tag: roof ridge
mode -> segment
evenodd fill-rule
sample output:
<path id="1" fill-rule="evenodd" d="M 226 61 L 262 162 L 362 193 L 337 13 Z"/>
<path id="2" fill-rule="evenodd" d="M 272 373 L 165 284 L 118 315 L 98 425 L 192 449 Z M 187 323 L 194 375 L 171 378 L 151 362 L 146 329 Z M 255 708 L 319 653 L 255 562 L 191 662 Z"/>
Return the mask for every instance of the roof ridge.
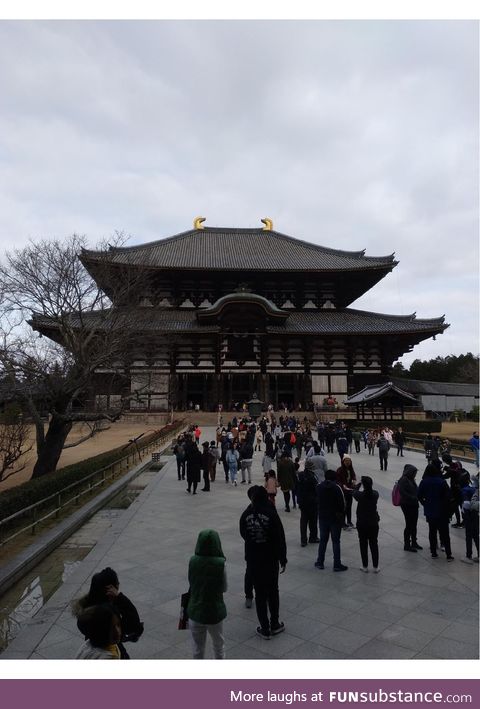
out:
<path id="1" fill-rule="evenodd" d="M 343 249 L 337 249 L 317 244 L 274 230 L 265 230 L 261 228 L 233 227 L 205 227 L 201 229 L 190 229 L 168 237 L 164 237 L 148 242 L 119 247 L 111 246 L 107 253 L 123 253 L 135 250 L 149 249 L 161 244 L 184 239 L 193 235 L 201 235 L 207 233 L 218 234 L 227 233 L 264 235 L 268 240 L 272 235 L 286 241 L 301 245 L 314 251 L 339 255 L 351 258 L 373 262 L 384 262 L 388 261 L 396 265 L 394 258 L 396 252 L 383 256 L 365 256 L 366 248 L 359 251 L 350 251 Z M 97 255 L 103 252 L 93 249 L 82 249 L 82 254 L 89 255 Z"/>

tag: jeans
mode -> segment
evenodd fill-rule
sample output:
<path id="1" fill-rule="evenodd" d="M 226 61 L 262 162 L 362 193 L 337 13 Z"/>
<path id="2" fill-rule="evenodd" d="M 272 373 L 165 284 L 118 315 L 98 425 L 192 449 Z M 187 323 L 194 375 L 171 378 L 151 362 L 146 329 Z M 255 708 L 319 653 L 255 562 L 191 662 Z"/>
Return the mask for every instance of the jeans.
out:
<path id="1" fill-rule="evenodd" d="M 345 520 L 346 524 L 351 524 L 351 515 L 353 498 L 353 494 L 348 492 L 344 491 L 345 507 Z"/>
<path id="2" fill-rule="evenodd" d="M 229 470 L 230 480 L 232 483 L 236 482 L 236 478 L 238 470 L 237 464 L 236 463 L 234 464 L 230 464 L 229 466 Z"/>
<path id="3" fill-rule="evenodd" d="M 378 568 L 379 557 L 378 542 L 378 537 L 379 529 L 378 525 L 372 526 L 362 526 L 357 524 L 357 529 L 359 540 L 360 550 L 363 567 L 368 567 L 368 550 L 369 546 L 372 558 L 372 564 L 374 568 Z"/>
<path id="4" fill-rule="evenodd" d="M 279 591 L 278 587 L 279 569 L 279 561 L 268 559 L 257 559 L 247 564 L 251 569 L 252 576 L 255 593 L 255 599 L 257 615 L 261 628 L 265 631 L 270 630 L 270 627 L 278 625 L 279 619 Z M 268 610 L 270 613 L 270 621 L 268 615 Z"/>
<path id="5" fill-rule="evenodd" d="M 401 507 L 405 519 L 404 540 L 404 547 L 416 546 L 417 542 L 417 527 L 419 510 L 418 505 L 408 505 L 402 504 Z"/>
<path id="6" fill-rule="evenodd" d="M 253 599 L 254 594 L 253 591 L 253 579 L 251 569 L 247 562 L 244 579 L 244 588 L 245 598 L 249 599 Z"/>
<path id="7" fill-rule="evenodd" d="M 204 659 L 207 634 L 207 631 L 210 634 L 213 645 L 215 659 L 225 659 L 225 648 L 223 632 L 223 621 L 216 624 L 201 624 L 189 618 L 189 627 L 191 631 L 193 650 L 193 659 Z"/>
<path id="8" fill-rule="evenodd" d="M 185 459 L 181 459 L 177 458 L 177 469 L 178 479 L 184 479 L 185 477 Z"/>
<path id="9" fill-rule="evenodd" d="M 309 532 L 309 542 L 318 539 L 318 530 L 317 509 L 315 504 L 307 506 L 304 505 L 300 507 L 300 535 L 302 544 L 307 544 L 307 525 Z"/>
<path id="10" fill-rule="evenodd" d="M 431 554 L 437 554 L 437 532 L 439 536 L 441 544 L 444 546 L 447 557 L 451 557 L 451 551 L 449 531 L 449 521 L 448 517 L 442 517 L 438 518 L 427 518 L 429 529 L 429 541 Z"/>
<path id="11" fill-rule="evenodd" d="M 384 453 L 380 452 L 379 454 L 380 464 L 380 470 L 385 470 L 386 472 L 388 465 L 388 452 Z"/>
<path id="12" fill-rule="evenodd" d="M 283 491 L 283 493 L 285 504 L 285 508 L 286 510 L 290 510 L 290 491 Z"/>
<path id="13" fill-rule="evenodd" d="M 472 510 L 463 510 L 464 517 L 466 548 L 466 556 L 471 559 L 472 555 L 472 542 L 474 543 L 477 551 L 477 557 L 479 552 L 479 517 L 478 513 Z"/>
<path id="14" fill-rule="evenodd" d="M 403 444 L 398 444 L 397 447 L 397 456 L 399 456 L 403 457 Z"/>
<path id="15" fill-rule="evenodd" d="M 251 459 L 245 459 L 241 461 L 241 472 L 242 482 L 246 482 L 245 478 L 246 478 L 245 472 L 246 473 L 247 471 L 248 478 L 247 478 L 249 483 L 251 482 L 252 472 L 252 466 L 253 460 Z"/>
<path id="16" fill-rule="evenodd" d="M 317 563 L 324 564 L 326 548 L 328 541 L 331 535 L 334 561 L 334 568 L 341 566 L 340 551 L 340 540 L 342 524 L 341 522 L 325 520 L 320 518 L 319 522 L 320 534 Z"/>

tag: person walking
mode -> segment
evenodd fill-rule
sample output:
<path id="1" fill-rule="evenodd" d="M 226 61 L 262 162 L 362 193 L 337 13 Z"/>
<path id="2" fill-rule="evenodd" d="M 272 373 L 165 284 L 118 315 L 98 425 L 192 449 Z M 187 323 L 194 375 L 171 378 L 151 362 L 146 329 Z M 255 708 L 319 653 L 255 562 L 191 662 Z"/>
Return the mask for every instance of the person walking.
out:
<path id="1" fill-rule="evenodd" d="M 239 452 L 239 458 L 241 469 L 241 483 L 245 485 L 247 476 L 248 484 L 251 484 L 253 456 L 254 452 L 253 447 L 253 436 L 249 434 L 244 442 L 240 447 Z M 261 434 L 260 429 L 256 432 Z"/>
<path id="2" fill-rule="evenodd" d="M 284 623 L 279 621 L 279 608 L 280 604 L 278 582 L 279 574 L 285 571 L 287 563 L 287 550 L 283 526 L 276 510 L 269 502 L 266 490 L 260 486 L 254 486 L 251 498 L 251 504 L 241 515 L 239 526 L 241 535 L 245 542 L 245 556 L 251 572 L 255 594 L 257 616 L 260 624 L 255 632 L 262 638 L 267 640 L 285 630 Z"/>
<path id="3" fill-rule="evenodd" d="M 353 498 L 353 492 L 356 482 L 356 477 L 350 455 L 346 454 L 343 457 L 341 465 L 336 472 L 336 481 L 342 490 L 345 501 L 345 517 L 343 521 L 343 529 L 347 530 L 354 527 L 351 520 L 351 514 Z"/>
<path id="4" fill-rule="evenodd" d="M 337 451 L 340 457 L 341 462 L 343 460 L 343 456 L 348 453 L 349 447 L 349 443 L 346 436 L 344 429 L 340 429 L 336 437 Z"/>
<path id="5" fill-rule="evenodd" d="M 177 470 L 178 480 L 185 480 L 185 447 L 184 442 L 182 437 L 178 437 L 177 441 L 174 447 L 173 452 L 175 456 L 177 465 Z"/>
<path id="6" fill-rule="evenodd" d="M 400 506 L 405 519 L 404 540 L 404 551 L 415 552 L 423 549 L 417 542 L 417 528 L 419 507 L 418 494 L 418 488 L 415 479 L 417 472 L 417 468 L 410 464 L 405 464 L 402 475 L 398 482 L 398 488 L 400 495 Z"/>
<path id="7" fill-rule="evenodd" d="M 295 487 L 296 483 L 295 467 L 292 459 L 285 450 L 284 450 L 277 464 L 277 475 L 278 483 L 284 495 L 285 507 L 285 512 L 290 512 L 290 501 L 291 493 Z"/>
<path id="8" fill-rule="evenodd" d="M 226 462 L 227 462 L 231 485 L 237 486 L 236 478 L 238 470 L 239 453 L 236 448 L 236 444 L 232 443 L 229 447 L 226 453 Z"/>
<path id="9" fill-rule="evenodd" d="M 211 482 L 215 482 L 216 476 L 216 471 L 217 465 L 220 459 L 220 453 L 217 446 L 215 441 L 211 441 L 209 449 L 209 476 Z"/>
<path id="10" fill-rule="evenodd" d="M 360 430 L 354 430 L 352 434 L 355 447 L 355 452 L 359 454 L 361 450 L 361 446 L 362 434 Z"/>
<path id="11" fill-rule="evenodd" d="M 465 533 L 466 553 L 465 557 L 460 560 L 468 564 L 479 563 L 479 478 L 478 473 L 471 481 L 468 472 L 465 472 L 460 481 L 463 502 L 462 507 L 464 522 Z M 476 548 L 476 556 L 472 557 L 473 547 L 473 543 Z"/>
<path id="12" fill-rule="evenodd" d="M 349 568 L 341 563 L 341 550 L 340 541 L 341 533 L 345 512 L 345 502 L 342 490 L 335 481 L 336 479 L 336 472 L 328 469 L 325 473 L 325 480 L 317 486 L 317 500 L 320 537 L 317 560 L 315 563 L 315 568 L 323 570 L 324 568 L 325 554 L 328 541 L 331 535 L 334 564 L 332 569 L 338 572 L 345 571 Z"/>
<path id="13" fill-rule="evenodd" d="M 373 489 L 373 482 L 371 477 L 367 476 L 361 476 L 361 482 L 354 487 L 353 496 L 357 502 L 356 519 L 362 565 L 362 571 L 368 574 L 368 549 L 370 549 L 374 574 L 379 572 L 379 552 L 378 545 L 379 523 L 379 515 L 377 510 L 377 506 L 379 495 L 377 491 Z M 363 486 L 363 490 L 359 489 Z"/>
<path id="14" fill-rule="evenodd" d="M 212 640 L 215 659 L 225 659 L 225 646 L 223 632 L 223 621 L 228 613 L 222 596 L 227 589 L 227 582 L 224 556 L 219 535 L 215 530 L 206 529 L 199 532 L 194 554 L 189 560 L 188 575 L 190 596 L 187 608 L 193 647 L 193 659 L 203 659 L 205 655 L 207 632 Z"/>
<path id="15" fill-rule="evenodd" d="M 300 538 L 302 547 L 307 546 L 307 527 L 309 532 L 308 539 L 308 543 L 318 543 L 318 518 L 316 493 L 317 481 L 311 461 L 306 460 L 304 470 L 298 472 L 297 493 L 297 499 L 300 510 Z"/>
<path id="16" fill-rule="evenodd" d="M 86 608 L 79 613 L 77 620 L 77 627 L 84 636 L 86 640 L 76 654 L 75 659 L 93 660 L 91 659 L 110 660 L 127 659 L 121 657 L 120 642 L 122 632 L 120 619 L 111 606 L 105 605 L 95 605 Z"/>
<path id="17" fill-rule="evenodd" d="M 317 484 L 323 482 L 325 473 L 328 468 L 328 464 L 325 456 L 323 452 L 318 443 L 314 441 L 307 457 L 312 470 L 317 480 Z"/>
<path id="18" fill-rule="evenodd" d="M 397 456 L 403 457 L 403 450 L 406 440 L 405 433 L 404 435 L 402 427 L 399 427 L 394 434 L 394 441 L 397 447 Z"/>
<path id="19" fill-rule="evenodd" d="M 210 445 L 208 441 L 207 441 L 202 444 L 202 463 L 201 465 L 203 476 L 204 485 L 201 491 L 210 491 Z"/>
<path id="20" fill-rule="evenodd" d="M 450 491 L 447 482 L 442 478 L 442 474 L 439 467 L 430 463 L 426 468 L 422 479 L 418 488 L 418 498 L 424 509 L 424 513 L 429 527 L 429 537 L 430 549 L 432 558 L 438 558 L 437 549 L 437 534 L 439 535 L 440 541 L 444 548 L 447 556 L 447 561 L 453 561 L 453 557 L 451 551 L 449 531 L 449 505 Z"/>
<path id="21" fill-rule="evenodd" d="M 193 494 L 196 495 L 197 486 L 201 479 L 202 455 L 196 444 L 192 442 L 187 448 L 186 455 L 187 481 L 187 487 L 186 492 L 190 493 L 192 490 L 193 485 Z"/>
<path id="22" fill-rule="evenodd" d="M 388 455 L 390 448 L 390 444 L 382 431 L 376 445 L 378 446 L 380 465 L 380 470 L 383 471 L 383 470 L 387 471 L 388 465 Z"/>

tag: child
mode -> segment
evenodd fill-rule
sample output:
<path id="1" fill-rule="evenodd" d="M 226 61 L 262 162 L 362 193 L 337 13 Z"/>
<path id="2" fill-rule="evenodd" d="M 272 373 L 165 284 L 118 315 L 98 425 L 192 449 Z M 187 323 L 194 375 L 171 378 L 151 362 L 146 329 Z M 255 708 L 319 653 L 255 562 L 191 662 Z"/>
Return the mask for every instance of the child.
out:
<path id="1" fill-rule="evenodd" d="M 280 486 L 276 478 L 275 470 L 269 470 L 265 475 L 265 482 L 264 486 L 267 492 L 270 501 L 275 507 L 275 499 L 277 492 L 277 488 Z"/>
<path id="2" fill-rule="evenodd" d="M 110 660 L 121 659 L 120 651 L 118 643 L 120 642 L 122 633 L 119 616 L 114 611 L 112 607 L 107 605 L 98 605 L 89 607 L 82 611 L 78 617 L 77 626 L 86 639 L 84 643 L 76 654 L 76 659 L 105 659 Z"/>

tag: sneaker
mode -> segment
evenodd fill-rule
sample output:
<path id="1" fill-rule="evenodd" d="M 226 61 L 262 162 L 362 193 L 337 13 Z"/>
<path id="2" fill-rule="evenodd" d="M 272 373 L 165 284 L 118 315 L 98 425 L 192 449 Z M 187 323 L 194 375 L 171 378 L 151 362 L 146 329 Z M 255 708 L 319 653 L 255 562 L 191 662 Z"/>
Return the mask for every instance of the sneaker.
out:
<path id="1" fill-rule="evenodd" d="M 323 570 L 324 568 L 324 564 L 319 562 L 315 562 L 314 567 L 315 565 L 315 568 Z"/>
<path id="2" fill-rule="evenodd" d="M 412 548 L 418 551 L 421 550 L 423 550 L 423 547 L 419 545 L 419 544 L 415 542 L 416 543 L 412 545 Z"/>
<path id="3" fill-rule="evenodd" d="M 451 524 L 451 527 L 454 528 L 462 528 L 463 526 L 463 525 L 459 523 L 458 523 Z"/>
<path id="4" fill-rule="evenodd" d="M 246 482 L 247 481 L 243 480 L 242 479 L 241 484 L 246 484 Z"/>
<path id="5" fill-rule="evenodd" d="M 360 570 L 365 573 L 368 573 L 369 571 L 368 567 L 360 567 Z"/>
<path id="6" fill-rule="evenodd" d="M 464 557 L 466 558 L 461 558 L 461 562 L 465 563 L 469 565 L 473 565 L 474 563 L 474 562 L 471 557 Z"/>
<path id="7" fill-rule="evenodd" d="M 301 547 L 305 547 L 307 546 L 307 542 L 305 541 L 306 542 L 301 542 Z"/>
<path id="8" fill-rule="evenodd" d="M 286 510 L 284 511 L 289 513 L 290 512 L 290 508 L 288 507 L 287 507 L 284 509 Z"/>
<path id="9" fill-rule="evenodd" d="M 249 609 L 252 608 L 253 603 L 253 599 L 251 598 L 246 598 L 245 601 L 245 607 Z"/>
<path id="10" fill-rule="evenodd" d="M 355 529 L 355 525 L 351 523 L 348 523 L 347 526 L 350 529 Z"/>
<path id="11" fill-rule="evenodd" d="M 248 484 L 251 485 L 252 483 L 252 481 L 250 480 L 248 480 Z"/>
<path id="12" fill-rule="evenodd" d="M 418 550 L 414 547 L 410 546 L 404 546 L 404 550 L 409 552 L 413 552 L 416 553 L 417 551 Z"/>
<path id="13" fill-rule="evenodd" d="M 285 626 L 283 622 L 280 622 L 275 625 L 272 625 L 270 631 L 271 635 L 276 635 L 281 633 L 285 631 Z"/>
<path id="14" fill-rule="evenodd" d="M 474 563 L 479 563 L 479 556 L 474 556 L 476 557 L 472 557 L 474 558 L 472 559 Z"/>
<path id="15" fill-rule="evenodd" d="M 447 556 L 446 558 L 447 562 L 450 562 L 454 560 L 454 557 L 450 555 L 451 556 Z"/>
<path id="16" fill-rule="evenodd" d="M 378 574 L 380 572 L 380 568 L 378 567 L 374 567 L 373 572 L 373 573 Z"/>
<path id="17" fill-rule="evenodd" d="M 432 559 L 434 559 L 438 558 L 438 554 L 436 553 L 432 553 L 431 556 Z"/>
<path id="18" fill-rule="evenodd" d="M 234 482 L 234 486 L 237 486 L 237 482 L 235 480 Z"/>
<path id="19" fill-rule="evenodd" d="M 191 492 L 191 490 L 187 489 L 186 488 L 186 492 L 190 494 Z"/>
<path id="20" fill-rule="evenodd" d="M 271 639 L 271 635 L 269 630 L 265 630 L 258 626 L 256 630 L 256 634 L 265 640 L 269 640 Z"/>
<path id="21" fill-rule="evenodd" d="M 313 539 L 309 539 L 309 543 L 312 544 L 319 543 L 320 541 L 320 539 L 319 538 L 315 538 Z"/>
<path id="22" fill-rule="evenodd" d="M 349 570 L 347 569 L 349 568 L 345 565 L 341 564 L 337 567 L 335 567 L 334 566 L 333 571 L 338 572 Z"/>

